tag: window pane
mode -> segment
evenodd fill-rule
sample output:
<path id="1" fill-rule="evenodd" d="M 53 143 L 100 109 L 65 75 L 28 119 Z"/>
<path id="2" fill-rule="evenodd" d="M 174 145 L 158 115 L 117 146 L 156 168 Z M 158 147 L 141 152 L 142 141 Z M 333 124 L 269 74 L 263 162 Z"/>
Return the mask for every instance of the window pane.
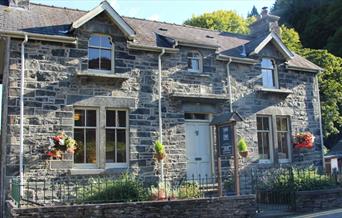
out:
<path id="1" fill-rule="evenodd" d="M 268 117 L 263 117 L 263 130 L 270 130 L 269 121 L 270 118 Z"/>
<path id="2" fill-rule="evenodd" d="M 191 69 L 195 71 L 199 71 L 199 60 L 197 59 L 191 59 L 191 66 L 192 68 Z"/>
<path id="3" fill-rule="evenodd" d="M 87 129 L 86 132 L 86 163 L 96 163 L 96 130 L 94 129 Z"/>
<path id="4" fill-rule="evenodd" d="M 263 86 L 269 88 L 275 87 L 274 86 L 274 81 L 273 74 L 273 70 L 262 69 L 262 78 Z"/>
<path id="5" fill-rule="evenodd" d="M 263 129 L 262 126 L 262 117 L 257 117 L 257 130 L 262 130 Z"/>
<path id="6" fill-rule="evenodd" d="M 282 119 L 281 117 L 282 129 L 284 131 L 288 131 L 288 118 L 284 117 Z"/>
<path id="7" fill-rule="evenodd" d="M 97 121 L 96 114 L 96 110 L 88 110 L 86 111 L 87 115 L 87 120 L 86 125 L 89 127 L 96 127 L 96 119 Z"/>
<path id="8" fill-rule="evenodd" d="M 115 130 L 108 130 L 107 128 L 106 133 L 106 162 L 109 163 L 114 163 L 115 161 Z"/>
<path id="9" fill-rule="evenodd" d="M 278 133 L 278 147 L 279 145 L 278 150 L 278 155 L 279 159 L 288 159 L 288 134 L 286 133 Z"/>
<path id="10" fill-rule="evenodd" d="M 77 126 L 85 126 L 85 111 L 83 110 L 75 110 L 74 113 L 74 125 Z"/>
<path id="11" fill-rule="evenodd" d="M 257 133 L 258 141 L 258 146 L 259 158 L 262 159 L 270 159 L 270 150 L 269 133 L 263 133 L 259 132 Z"/>
<path id="12" fill-rule="evenodd" d="M 261 68 L 265 68 L 274 69 L 272 60 L 264 58 L 263 58 L 261 62 Z"/>
<path id="13" fill-rule="evenodd" d="M 117 162 L 122 162 L 120 163 L 126 162 L 126 131 L 124 130 L 117 130 Z"/>
<path id="14" fill-rule="evenodd" d="M 115 112 L 116 111 L 108 110 L 106 112 L 106 126 L 108 127 L 112 127 L 116 126 L 116 117 Z"/>
<path id="15" fill-rule="evenodd" d="M 124 111 L 118 111 L 118 121 L 119 127 L 126 127 L 126 112 Z"/>
<path id="16" fill-rule="evenodd" d="M 84 163 L 84 129 L 74 129 L 74 139 L 75 139 L 78 146 L 77 150 L 75 151 L 74 160 L 75 163 Z"/>
<path id="17" fill-rule="evenodd" d="M 99 69 L 99 64 L 100 52 L 99 54 L 100 50 L 99 49 L 91 48 L 89 48 L 88 51 L 89 60 L 88 64 L 88 68 L 91 69 Z"/>
<path id="18" fill-rule="evenodd" d="M 111 63 L 112 55 L 111 50 L 103 50 L 102 48 L 101 53 L 101 67 L 100 65 L 101 70 L 111 70 Z"/>
<path id="19" fill-rule="evenodd" d="M 89 46 L 100 46 L 100 36 L 96 35 L 94 35 L 90 37 L 89 40 Z"/>
<path id="20" fill-rule="evenodd" d="M 260 133 L 257 133 L 258 143 L 258 149 L 259 159 L 265 159 L 263 155 L 264 151 L 263 153 L 263 142 L 262 133 L 258 132 Z"/>
<path id="21" fill-rule="evenodd" d="M 110 48 L 111 50 L 112 46 L 111 42 L 110 37 L 106 36 L 102 36 L 101 39 L 101 47 L 108 48 Z"/>

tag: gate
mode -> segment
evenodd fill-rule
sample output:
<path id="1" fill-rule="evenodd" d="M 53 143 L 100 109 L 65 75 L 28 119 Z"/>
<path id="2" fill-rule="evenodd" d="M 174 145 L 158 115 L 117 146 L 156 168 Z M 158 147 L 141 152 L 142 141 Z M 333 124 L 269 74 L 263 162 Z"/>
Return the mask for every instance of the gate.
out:
<path id="1" fill-rule="evenodd" d="M 294 177 L 292 168 L 281 168 L 277 169 L 259 170 L 252 172 L 252 188 L 253 192 L 256 196 L 256 200 L 259 210 L 270 209 L 287 210 L 285 211 L 295 210 L 296 188 L 294 182 Z"/>

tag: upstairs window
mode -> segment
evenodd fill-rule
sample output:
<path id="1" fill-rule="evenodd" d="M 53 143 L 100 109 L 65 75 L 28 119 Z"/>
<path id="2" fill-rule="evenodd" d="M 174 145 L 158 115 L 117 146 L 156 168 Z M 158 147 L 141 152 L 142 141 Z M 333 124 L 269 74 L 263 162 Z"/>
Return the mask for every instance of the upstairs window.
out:
<path id="1" fill-rule="evenodd" d="M 274 62 L 273 60 L 267 58 L 263 58 L 261 62 L 261 69 L 262 77 L 263 87 L 268 88 L 277 88 L 277 83 L 276 79 L 277 79 Z"/>
<path id="2" fill-rule="evenodd" d="M 187 57 L 188 59 L 188 71 L 191 72 L 202 72 L 202 58 L 201 54 L 197 51 L 191 51 L 193 52 L 189 52 Z"/>
<path id="3" fill-rule="evenodd" d="M 88 68 L 92 70 L 109 71 L 113 70 L 112 69 L 113 64 L 113 44 L 111 40 L 111 37 L 102 35 L 92 35 L 89 40 L 88 45 L 88 57 L 89 59 L 88 64 Z"/>

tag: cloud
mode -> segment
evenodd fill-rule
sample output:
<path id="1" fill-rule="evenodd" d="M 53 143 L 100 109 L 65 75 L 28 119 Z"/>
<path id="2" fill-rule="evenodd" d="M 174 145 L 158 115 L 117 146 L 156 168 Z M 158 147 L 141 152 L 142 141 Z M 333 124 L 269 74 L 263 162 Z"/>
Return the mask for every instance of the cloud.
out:
<path id="1" fill-rule="evenodd" d="M 154 14 L 150 16 L 146 19 L 151 20 L 160 21 L 160 15 L 158 14 Z"/>

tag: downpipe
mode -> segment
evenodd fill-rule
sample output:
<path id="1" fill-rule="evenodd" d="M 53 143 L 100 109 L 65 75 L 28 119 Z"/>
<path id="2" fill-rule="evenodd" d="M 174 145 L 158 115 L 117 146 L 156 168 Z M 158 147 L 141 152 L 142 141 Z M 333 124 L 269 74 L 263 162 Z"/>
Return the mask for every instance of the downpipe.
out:
<path id="1" fill-rule="evenodd" d="M 230 64 L 232 61 L 232 60 L 230 57 L 229 60 L 226 65 L 227 75 L 228 90 L 229 100 L 229 112 L 233 113 L 231 112 L 233 112 L 232 97 L 231 83 L 230 68 Z"/>
<path id="2" fill-rule="evenodd" d="M 165 53 L 165 49 L 162 49 L 161 52 L 158 57 L 158 71 L 159 75 L 158 82 L 159 89 L 158 87 L 159 94 L 158 105 L 159 131 L 159 140 L 162 145 L 163 143 L 163 138 L 162 119 L 162 105 L 161 107 L 162 101 L 162 64 L 161 59 L 162 57 Z M 164 161 L 162 160 L 160 161 L 161 167 L 161 181 L 163 181 L 164 177 Z"/>
<path id="3" fill-rule="evenodd" d="M 24 107 L 24 93 L 25 73 L 25 45 L 28 41 L 28 37 L 26 34 L 24 40 L 21 44 L 21 66 L 20 85 L 20 147 L 19 160 L 20 170 L 19 168 L 20 174 L 20 195 L 23 196 L 24 173 L 23 161 L 24 157 Z"/>

